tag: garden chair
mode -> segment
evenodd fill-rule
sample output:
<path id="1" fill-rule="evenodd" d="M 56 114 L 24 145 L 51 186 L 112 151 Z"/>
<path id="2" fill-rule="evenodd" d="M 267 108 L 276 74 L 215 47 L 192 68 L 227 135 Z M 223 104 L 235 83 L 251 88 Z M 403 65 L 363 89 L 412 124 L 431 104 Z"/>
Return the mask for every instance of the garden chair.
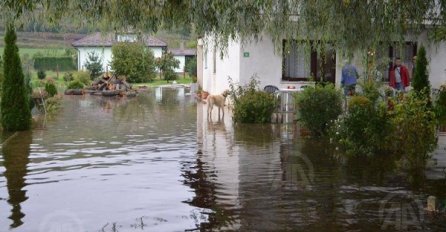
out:
<path id="1" fill-rule="evenodd" d="M 273 94 L 276 99 L 276 108 L 273 113 L 273 117 L 274 115 L 275 117 L 273 121 L 280 122 L 278 121 L 283 121 L 283 119 L 281 109 L 279 88 L 273 85 L 267 85 L 264 87 L 264 91 L 268 93 Z"/>

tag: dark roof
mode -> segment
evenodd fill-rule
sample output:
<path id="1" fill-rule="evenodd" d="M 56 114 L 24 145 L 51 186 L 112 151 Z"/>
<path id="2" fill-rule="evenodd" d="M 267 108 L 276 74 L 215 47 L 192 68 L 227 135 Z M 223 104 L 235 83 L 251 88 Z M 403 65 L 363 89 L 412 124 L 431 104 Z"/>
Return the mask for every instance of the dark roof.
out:
<path id="1" fill-rule="evenodd" d="M 175 56 L 195 56 L 196 54 L 196 49 L 169 49 L 169 53 L 170 52 Z"/>
<path id="2" fill-rule="evenodd" d="M 87 36 L 72 43 L 73 47 L 98 47 L 96 46 L 105 47 L 111 47 L 116 41 L 116 39 L 113 33 L 103 34 L 99 33 L 101 32 L 97 32 L 95 33 Z M 146 46 L 153 47 L 167 47 L 167 44 L 163 41 L 157 38 L 150 36 L 148 36 L 144 35 L 143 37 L 144 43 L 145 41 Z"/>

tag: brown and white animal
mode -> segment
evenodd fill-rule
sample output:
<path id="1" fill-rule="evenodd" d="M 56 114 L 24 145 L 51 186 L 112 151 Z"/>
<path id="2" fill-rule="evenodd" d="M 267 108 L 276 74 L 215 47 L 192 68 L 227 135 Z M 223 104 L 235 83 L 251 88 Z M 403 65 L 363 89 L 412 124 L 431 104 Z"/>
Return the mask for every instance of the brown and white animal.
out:
<path id="1" fill-rule="evenodd" d="M 209 118 L 212 120 L 212 112 L 214 105 L 218 107 L 218 118 L 220 121 L 220 109 L 221 109 L 223 113 L 223 117 L 221 118 L 224 118 L 224 108 L 227 96 L 229 95 L 229 91 L 227 90 L 225 90 L 222 94 L 218 95 L 210 95 L 207 97 L 208 107 L 207 113 Z"/>

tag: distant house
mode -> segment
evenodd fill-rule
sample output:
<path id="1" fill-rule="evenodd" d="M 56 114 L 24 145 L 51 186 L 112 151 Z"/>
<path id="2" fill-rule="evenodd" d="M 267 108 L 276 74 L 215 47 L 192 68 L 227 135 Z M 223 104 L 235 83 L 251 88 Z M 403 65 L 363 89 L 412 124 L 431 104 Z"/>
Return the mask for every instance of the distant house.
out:
<path id="1" fill-rule="evenodd" d="M 77 63 L 78 70 L 85 70 L 85 64 L 88 59 L 88 54 L 92 52 L 96 53 L 101 59 L 103 63 L 103 70 L 110 70 L 110 63 L 112 59 L 112 45 L 117 42 L 136 42 L 138 39 L 138 35 L 130 33 L 124 34 L 117 34 L 111 33 L 105 34 L 97 33 L 92 34 L 85 37 L 72 43 L 72 46 L 75 47 L 78 52 L 78 65 Z M 147 47 L 149 47 L 153 52 L 155 58 L 162 57 L 163 52 L 167 50 L 167 44 L 163 41 L 157 38 L 151 36 L 147 36 L 143 35 L 142 39 Z"/>
<path id="2" fill-rule="evenodd" d="M 186 62 L 187 60 L 196 57 L 196 49 L 169 49 L 169 53 L 170 52 L 173 54 L 174 58 L 181 62 L 180 63 L 179 67 L 175 69 L 176 74 L 177 73 L 181 73 L 185 72 L 185 68 Z"/>

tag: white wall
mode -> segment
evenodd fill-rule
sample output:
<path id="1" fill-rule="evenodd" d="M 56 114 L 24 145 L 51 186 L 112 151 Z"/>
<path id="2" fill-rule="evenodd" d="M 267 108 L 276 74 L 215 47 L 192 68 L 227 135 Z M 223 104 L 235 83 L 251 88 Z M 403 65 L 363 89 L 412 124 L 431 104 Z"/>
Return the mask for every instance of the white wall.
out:
<path id="1" fill-rule="evenodd" d="M 252 42 L 248 44 L 243 44 L 241 48 L 240 61 L 240 79 L 242 84 L 247 84 L 252 76 L 256 75 L 258 80 L 260 81 L 260 87 L 262 88 L 267 85 L 274 85 L 280 88 L 281 87 L 282 71 L 282 56 L 281 52 L 276 52 L 274 44 L 269 36 L 263 36 L 263 39 L 257 42 Z M 245 57 L 246 54 L 250 57 Z"/>
<path id="2" fill-rule="evenodd" d="M 439 88 L 442 84 L 446 84 L 446 42 L 434 43 L 428 42 L 427 33 L 425 32 L 420 35 L 418 39 L 418 49 L 422 44 L 425 48 L 429 65 L 428 69 L 429 73 L 429 77 L 432 88 Z"/>
<path id="3" fill-rule="evenodd" d="M 111 68 L 110 65 L 112 58 L 112 51 L 111 47 L 78 47 L 78 70 L 86 70 L 85 68 L 85 64 L 88 59 L 88 55 L 90 52 L 94 52 L 102 59 L 103 65 L 103 71 L 109 70 L 110 72 Z M 163 53 L 163 49 L 160 47 L 150 47 L 153 53 L 155 58 L 157 58 L 161 57 Z"/>
<path id="4" fill-rule="evenodd" d="M 211 42 L 207 41 L 204 45 L 203 64 L 203 84 L 202 89 L 212 94 L 220 94 L 225 90 L 229 89 L 229 84 L 228 77 L 232 78 L 233 82 L 238 83 L 240 79 L 240 44 L 236 42 L 230 41 L 227 49 L 224 54 L 223 59 L 220 57 L 220 48 L 215 48 Z M 214 74 L 214 53 L 215 55 L 216 72 Z"/>
<path id="5" fill-rule="evenodd" d="M 185 57 L 184 55 L 182 56 L 174 56 L 174 58 L 180 62 L 179 65 L 179 67 L 177 68 L 175 68 L 175 72 L 178 73 L 182 73 L 184 72 L 185 64 Z"/>

